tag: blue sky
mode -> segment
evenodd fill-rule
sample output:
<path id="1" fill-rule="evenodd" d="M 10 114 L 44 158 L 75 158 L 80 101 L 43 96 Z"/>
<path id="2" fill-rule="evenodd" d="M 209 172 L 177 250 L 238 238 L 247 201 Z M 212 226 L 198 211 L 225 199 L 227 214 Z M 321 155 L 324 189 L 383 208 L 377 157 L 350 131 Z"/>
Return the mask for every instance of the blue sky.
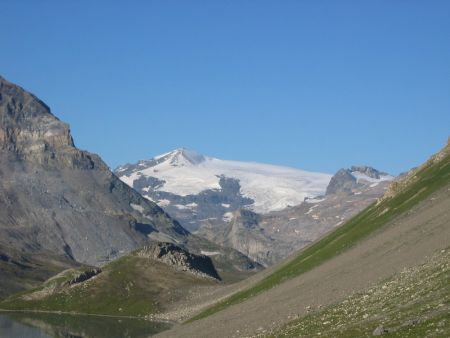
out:
<path id="1" fill-rule="evenodd" d="M 187 147 L 212 156 L 228 159 L 266 162 L 331 173 L 353 164 L 367 164 L 396 174 L 420 163 L 443 146 L 450 134 L 450 1 L 413 1 L 409 0 L 363 1 L 249 1 L 245 0 L 227 1 L 100 1 L 0 0 L 1 20 L 0 74 L 36 94 L 50 106 L 54 114 L 70 124 L 77 146 L 100 154 L 111 167 L 151 157 L 178 147 Z"/>

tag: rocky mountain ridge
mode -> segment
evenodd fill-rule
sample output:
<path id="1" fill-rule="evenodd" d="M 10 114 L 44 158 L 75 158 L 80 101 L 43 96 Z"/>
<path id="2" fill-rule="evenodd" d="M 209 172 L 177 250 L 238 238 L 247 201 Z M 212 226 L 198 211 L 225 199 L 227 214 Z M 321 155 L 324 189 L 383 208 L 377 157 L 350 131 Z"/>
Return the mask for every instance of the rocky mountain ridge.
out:
<path id="1" fill-rule="evenodd" d="M 0 78 L 0 205 L 0 246 L 7 257 L 13 251 L 35 256 L 52 254 L 57 260 L 78 262 L 90 265 L 102 265 L 142 246 L 150 240 L 178 243 L 191 251 L 198 252 L 214 247 L 213 251 L 221 252 L 220 257 L 214 258 L 218 264 L 240 273 L 255 264 L 241 254 L 218 246 L 192 235 L 156 204 L 146 199 L 115 176 L 99 156 L 76 148 L 71 136 L 69 126 L 57 119 L 43 102 L 17 85 Z M 9 261 L 1 261 L 1 270 L 12 279 L 17 278 L 20 267 Z M 31 272 L 27 275 L 32 279 L 34 269 L 28 270 L 24 268 L 19 273 Z"/>

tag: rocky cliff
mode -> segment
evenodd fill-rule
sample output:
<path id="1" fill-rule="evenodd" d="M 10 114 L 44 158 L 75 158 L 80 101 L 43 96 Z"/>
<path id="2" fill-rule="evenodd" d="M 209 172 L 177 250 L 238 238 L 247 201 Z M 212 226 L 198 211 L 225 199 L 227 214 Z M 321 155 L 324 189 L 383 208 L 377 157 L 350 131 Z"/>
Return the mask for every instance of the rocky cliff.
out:
<path id="1" fill-rule="evenodd" d="M 7 256 L 14 247 L 15 257 L 25 253 L 33 259 L 42 255 L 64 263 L 56 265 L 67 268 L 70 261 L 93 265 L 101 265 L 145 245 L 149 240 L 169 242 L 175 242 L 194 252 L 208 251 L 221 252 L 213 259 L 226 270 L 241 271 L 255 266 L 248 258 L 239 253 L 223 248 L 192 235 L 153 202 L 146 199 L 115 176 L 99 156 L 75 147 L 68 125 L 54 116 L 47 105 L 20 87 L 0 77 L 0 246 Z M 0 267 L 6 277 L 15 278 L 26 271 L 37 271 L 34 269 L 22 269 L 17 265 L 12 266 L 12 261 L 1 262 Z M 39 280 L 57 272 L 58 268 L 46 270 Z M 24 285 L 22 279 L 8 289 L 15 290 Z"/>
<path id="2" fill-rule="evenodd" d="M 155 204 L 145 199 L 118 179 L 97 155 L 77 149 L 74 145 L 68 125 L 58 120 L 44 103 L 18 86 L 0 78 L 0 202 L 2 206 L 0 210 L 0 243 L 25 251 L 40 251 L 45 250 L 63 255 L 83 263 L 98 264 L 131 250 L 145 243 L 149 237 L 180 238 L 189 233 L 174 221 Z"/>

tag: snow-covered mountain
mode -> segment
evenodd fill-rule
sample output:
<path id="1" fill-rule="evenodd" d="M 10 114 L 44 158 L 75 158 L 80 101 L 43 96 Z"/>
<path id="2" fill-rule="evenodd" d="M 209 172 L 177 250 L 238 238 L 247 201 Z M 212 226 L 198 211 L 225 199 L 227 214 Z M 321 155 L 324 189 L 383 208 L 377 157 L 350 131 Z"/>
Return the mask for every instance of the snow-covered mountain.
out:
<path id="1" fill-rule="evenodd" d="M 245 205 L 240 205 L 257 212 L 264 213 L 300 204 L 307 198 L 312 198 L 324 194 L 331 178 L 329 174 L 310 172 L 292 168 L 251 162 L 228 161 L 202 155 L 194 151 L 186 149 L 177 149 L 171 152 L 155 157 L 148 161 L 141 161 L 133 165 L 125 165 L 116 169 L 116 174 L 126 183 L 142 192 L 145 197 L 154 200 L 155 195 L 148 193 L 152 190 L 165 192 L 180 196 L 196 195 L 209 190 L 219 191 L 224 189 L 225 180 L 239 185 L 239 190 L 232 193 L 240 193 Z M 163 207 L 172 202 L 166 199 L 156 200 Z M 223 205 L 226 209 L 229 203 L 224 202 Z M 184 207 L 195 207 L 195 205 L 184 205 Z M 149 184 L 143 186 L 144 181 Z"/>
<path id="2" fill-rule="evenodd" d="M 258 163 L 231 161 L 223 160 L 202 155 L 188 149 L 178 149 L 149 160 L 122 166 L 116 169 L 115 173 L 126 183 L 138 191 L 145 197 L 157 203 L 189 230 L 222 245 L 232 247 L 264 265 L 273 264 L 287 255 L 295 248 L 300 248 L 334 227 L 339 225 L 382 195 L 390 182 L 395 177 L 367 166 L 353 166 L 347 169 L 342 169 L 332 176 L 328 174 L 309 172 L 291 168 Z"/>

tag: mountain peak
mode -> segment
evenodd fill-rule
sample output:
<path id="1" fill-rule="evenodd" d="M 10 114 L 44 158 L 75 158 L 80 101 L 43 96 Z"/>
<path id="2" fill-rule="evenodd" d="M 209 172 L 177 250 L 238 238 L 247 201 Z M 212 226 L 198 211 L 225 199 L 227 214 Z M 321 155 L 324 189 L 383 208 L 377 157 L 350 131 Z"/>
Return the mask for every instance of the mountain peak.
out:
<path id="1" fill-rule="evenodd" d="M 378 184 L 383 181 L 390 181 L 394 179 L 394 177 L 386 173 L 365 165 L 354 165 L 347 169 L 344 168 L 340 169 L 332 178 L 327 188 L 326 194 L 345 193 L 349 193 L 362 184 L 370 185 L 372 187 Z"/>
<path id="2" fill-rule="evenodd" d="M 371 178 L 376 179 L 380 179 L 380 177 L 384 176 L 388 176 L 389 174 L 380 171 L 372 167 L 364 165 L 358 165 L 360 166 L 353 165 L 350 169 L 351 172 L 358 172 L 362 174 L 364 174 Z"/>
<path id="3" fill-rule="evenodd" d="M 74 146 L 69 127 L 67 124 L 62 122 L 52 114 L 48 106 L 32 94 L 26 91 L 22 88 L 0 77 L 0 149 L 12 150 L 23 154 L 34 153 L 51 149 Z"/>
<path id="4" fill-rule="evenodd" d="M 153 158 L 159 162 L 169 162 L 173 166 L 197 165 L 205 161 L 207 157 L 193 150 L 185 148 L 178 148 L 170 152 Z"/>

